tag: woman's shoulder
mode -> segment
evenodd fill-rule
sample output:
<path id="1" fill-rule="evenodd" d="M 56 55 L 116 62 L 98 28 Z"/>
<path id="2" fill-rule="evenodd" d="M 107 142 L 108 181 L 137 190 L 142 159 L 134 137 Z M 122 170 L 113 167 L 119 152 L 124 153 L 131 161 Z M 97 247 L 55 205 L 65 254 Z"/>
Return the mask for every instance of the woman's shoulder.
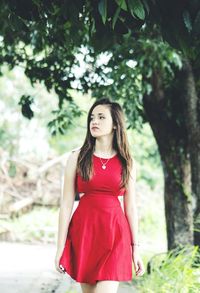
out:
<path id="1" fill-rule="evenodd" d="M 81 147 L 77 147 L 77 148 L 71 150 L 70 156 L 72 160 L 77 160 L 78 158 L 79 152 L 80 154 Z"/>
<path id="2" fill-rule="evenodd" d="M 80 154 L 79 153 L 81 149 L 81 147 L 79 147 L 72 149 L 72 151 L 71 152 L 76 154 Z"/>
<path id="3" fill-rule="evenodd" d="M 68 170 L 72 170 L 69 172 L 74 172 L 72 171 L 76 170 L 78 157 L 80 150 L 80 148 L 77 148 L 73 149 L 69 152 L 67 157 L 66 168 Z"/>

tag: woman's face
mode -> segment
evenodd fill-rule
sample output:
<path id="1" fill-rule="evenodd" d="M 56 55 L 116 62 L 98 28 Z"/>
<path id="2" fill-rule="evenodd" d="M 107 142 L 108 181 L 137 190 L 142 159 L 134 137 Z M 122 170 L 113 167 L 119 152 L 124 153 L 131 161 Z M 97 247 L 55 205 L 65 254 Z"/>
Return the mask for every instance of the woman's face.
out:
<path id="1" fill-rule="evenodd" d="M 113 124 L 112 117 L 110 111 L 108 107 L 103 105 L 97 105 L 93 110 L 91 114 L 90 121 L 90 131 L 92 136 L 95 137 L 99 137 L 99 136 L 111 134 L 113 131 Z M 95 128 L 93 130 L 93 127 L 97 127 Z"/>

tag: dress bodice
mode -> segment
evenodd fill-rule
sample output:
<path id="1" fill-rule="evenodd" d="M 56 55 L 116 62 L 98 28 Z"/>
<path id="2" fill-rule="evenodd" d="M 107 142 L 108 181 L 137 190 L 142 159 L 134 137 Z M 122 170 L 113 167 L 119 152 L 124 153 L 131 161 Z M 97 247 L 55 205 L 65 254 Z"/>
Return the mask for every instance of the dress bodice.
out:
<path id="1" fill-rule="evenodd" d="M 107 195 L 112 195 L 117 196 L 124 195 L 126 190 L 125 188 L 120 188 L 120 184 L 122 173 L 122 165 L 120 160 L 117 154 L 110 158 L 108 162 L 106 158 L 101 158 L 93 154 L 92 158 L 94 171 L 94 175 L 92 177 L 89 181 L 84 181 L 80 174 L 76 173 L 76 189 L 78 193 L 96 194 Z M 106 167 L 107 168 L 103 170 L 101 160 L 104 164 L 105 163 L 107 162 Z"/>

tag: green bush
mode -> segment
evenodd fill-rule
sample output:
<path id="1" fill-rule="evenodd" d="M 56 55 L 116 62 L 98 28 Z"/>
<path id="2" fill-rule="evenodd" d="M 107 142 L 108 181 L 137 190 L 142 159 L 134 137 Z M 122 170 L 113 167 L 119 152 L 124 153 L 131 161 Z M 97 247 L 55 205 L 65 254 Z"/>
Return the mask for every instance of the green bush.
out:
<path id="1" fill-rule="evenodd" d="M 199 256 L 198 246 L 191 246 L 187 245 L 189 246 L 180 247 L 172 250 L 166 254 L 162 253 L 156 255 L 148 262 L 147 271 L 143 276 L 138 278 L 139 279 L 134 278 L 134 285 L 136 285 L 138 292 L 153 293 L 195 293 L 199 292 L 200 284 L 200 266 L 197 260 Z"/>

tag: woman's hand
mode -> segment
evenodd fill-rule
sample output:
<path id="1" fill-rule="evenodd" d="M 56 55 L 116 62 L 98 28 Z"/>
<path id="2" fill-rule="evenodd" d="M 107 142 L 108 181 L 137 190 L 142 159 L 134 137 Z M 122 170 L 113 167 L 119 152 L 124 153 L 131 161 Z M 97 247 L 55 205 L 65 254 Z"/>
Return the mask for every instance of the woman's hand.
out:
<path id="1" fill-rule="evenodd" d="M 132 254 L 133 259 L 134 267 L 136 274 L 136 276 L 141 276 L 143 275 L 145 271 L 143 263 L 141 258 L 139 254 L 139 252 L 137 248 L 133 247 Z"/>
<path id="2" fill-rule="evenodd" d="M 55 266 L 56 270 L 60 273 L 65 273 L 63 271 L 59 266 L 59 262 L 62 255 L 63 250 L 64 248 L 60 249 L 58 249 L 56 253 L 55 260 Z"/>

